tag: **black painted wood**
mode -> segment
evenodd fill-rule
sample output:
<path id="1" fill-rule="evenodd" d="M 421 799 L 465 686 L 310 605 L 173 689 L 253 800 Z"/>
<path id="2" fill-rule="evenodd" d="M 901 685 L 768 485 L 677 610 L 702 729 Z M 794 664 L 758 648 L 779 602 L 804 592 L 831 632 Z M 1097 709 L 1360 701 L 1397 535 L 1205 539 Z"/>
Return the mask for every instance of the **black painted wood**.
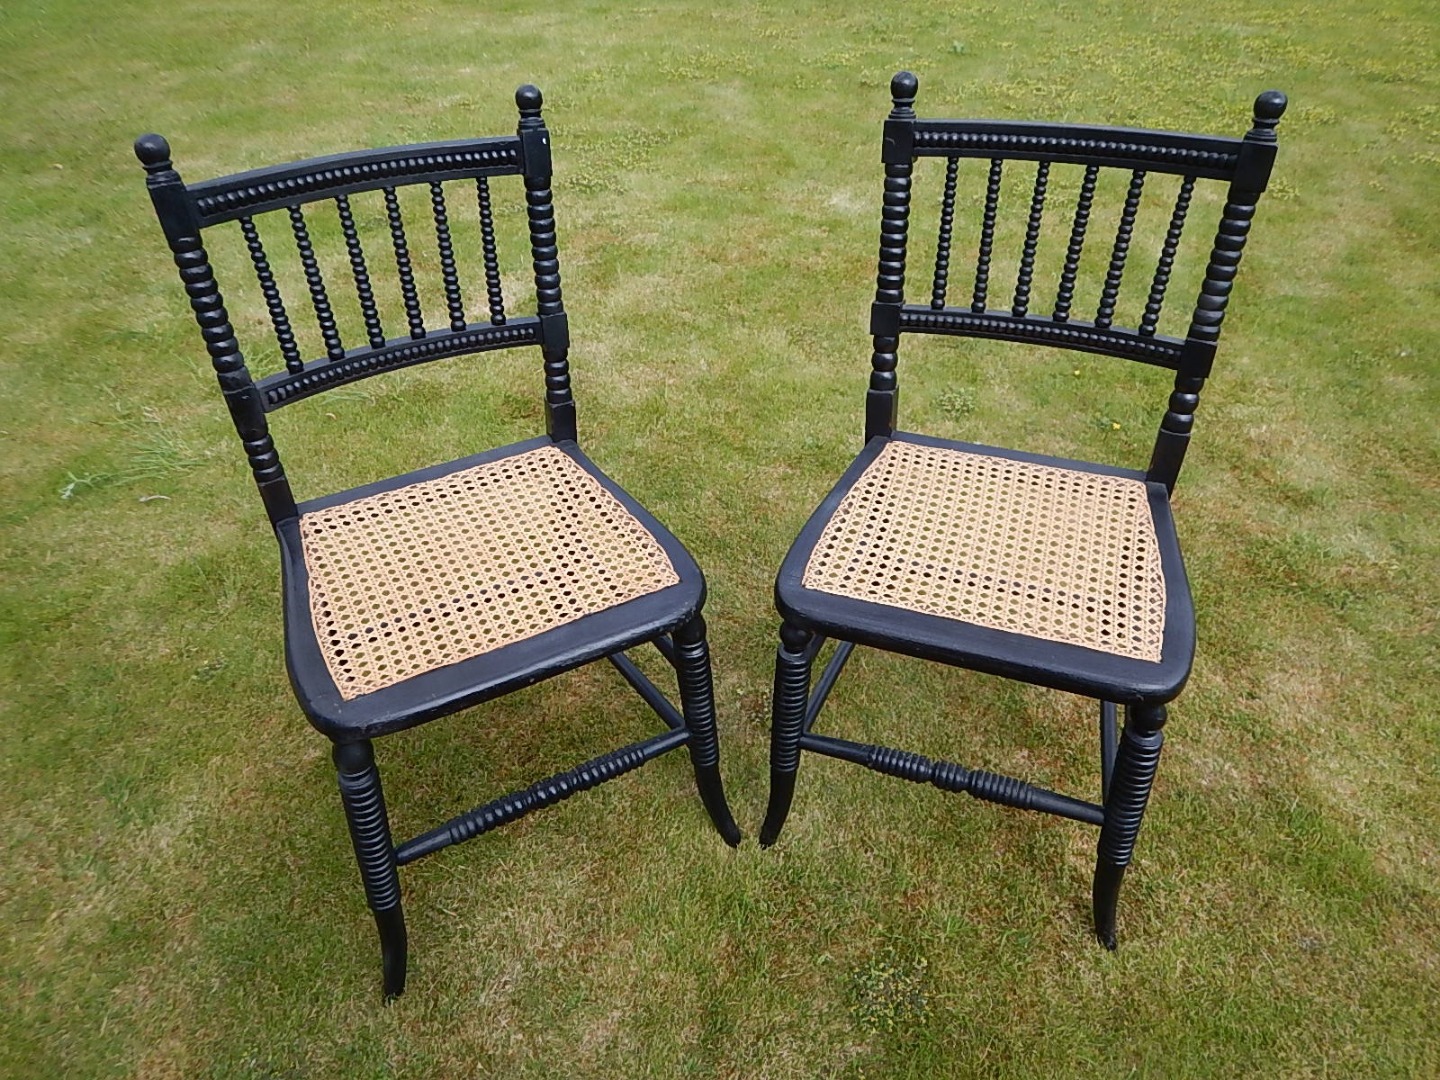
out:
<path id="1" fill-rule="evenodd" d="M 293 233 L 316 318 L 326 350 L 327 358 L 333 361 L 345 358 L 345 350 L 338 331 L 338 327 L 302 209 L 298 204 L 287 208 Z"/>
<path id="2" fill-rule="evenodd" d="M 169 144 L 160 136 L 151 134 L 136 139 L 135 152 L 146 172 L 146 185 L 232 419 L 271 522 L 295 516 L 295 501 L 281 461 L 270 434 L 261 397 L 253 384 L 201 238 L 201 227 L 194 203 L 172 162 Z"/>
<path id="3" fill-rule="evenodd" d="M 1183 370 L 1177 376 L 1152 454 L 1148 475 L 1164 484 L 1167 491 L 1173 492 L 1194 425 L 1194 415 L 1199 403 L 1199 395 L 1204 383 L 1203 378 L 1186 374 Z"/>
<path id="4" fill-rule="evenodd" d="M 521 171 L 519 141 L 513 136 L 400 146 L 343 153 L 249 171 L 193 184 L 188 187 L 199 224 L 208 227 L 246 215 L 255 215 L 293 205 L 384 188 L 486 176 L 520 175 Z"/>
<path id="5" fill-rule="evenodd" d="M 1085 168 L 1073 218 L 1071 232 L 1060 280 L 1053 316 L 1054 322 L 1061 323 L 1068 321 L 1073 299 L 1079 264 L 1081 258 L 1100 167 L 1095 164 L 1088 164 Z"/>
<path id="6" fill-rule="evenodd" d="M 626 655 L 622 653 L 614 653 L 606 657 L 609 661 L 669 728 L 674 729 L 683 728 L 685 723 L 682 715 Z"/>
<path id="7" fill-rule="evenodd" d="M 1027 314 L 1034 271 L 1036 254 L 1042 221 L 1050 164 L 1047 160 L 1038 162 L 1023 247 L 1020 261 L 1011 313 L 1014 318 L 1022 318 Z"/>
<path id="8" fill-rule="evenodd" d="M 1094 321 L 1095 327 L 1108 330 L 1112 324 L 1116 305 L 1142 194 L 1146 173 L 1142 170 L 1135 170 L 1132 174 L 1116 235 L 1096 317 Z"/>
<path id="9" fill-rule="evenodd" d="M 989 272 L 992 255 L 1004 161 L 996 157 L 991 163 L 988 176 L 971 307 L 971 312 L 982 313 L 987 307 Z"/>
<path id="10" fill-rule="evenodd" d="M 341 194 L 334 197 L 353 277 L 369 344 L 372 349 L 383 348 L 386 340 L 370 281 L 361 241 L 355 222 L 348 195 Z"/>
<path id="11" fill-rule="evenodd" d="M 382 786 L 371 743 L 367 740 L 334 745 L 332 757 L 336 766 L 342 802 L 368 905 L 375 918 L 382 948 L 383 992 L 388 999 L 403 994 L 407 976 L 408 942 L 402 907 L 396 857 Z"/>
<path id="12" fill-rule="evenodd" d="M 1100 705 L 1099 731 L 1100 739 L 1101 789 L 1102 802 L 1108 797 L 1117 749 L 1117 707 L 1114 702 L 1102 701 Z"/>
<path id="13" fill-rule="evenodd" d="M 469 325 L 457 332 L 447 329 L 426 332 L 420 339 L 408 338 L 391 339 L 379 348 L 363 347 L 345 351 L 338 360 L 325 359 L 305 363 L 298 371 L 289 371 L 265 377 L 258 383 L 265 410 L 271 411 L 331 389 L 382 373 L 443 358 L 469 355 L 517 346 L 538 344 L 540 339 L 540 320 L 530 316 L 515 318 L 499 328 L 487 323 Z"/>
<path id="14" fill-rule="evenodd" d="M 439 181 L 432 181 L 429 185 L 442 277 L 450 319 L 450 328 L 454 333 L 463 330 L 467 323 L 449 226 L 443 187 Z"/>
<path id="15" fill-rule="evenodd" d="M 1117 902 L 1158 766 L 1166 708 L 1188 679 L 1195 646 L 1195 616 L 1169 504 L 1252 219 L 1274 161 L 1276 127 L 1286 101 L 1277 91 L 1259 95 L 1252 129 L 1241 139 L 1113 128 L 995 121 L 921 119 L 913 112 L 918 80 L 904 71 L 891 82 L 892 108 L 884 123 L 882 154 L 885 176 L 876 298 L 870 314 L 875 347 L 866 406 L 866 445 L 802 529 L 776 575 L 775 598 L 782 621 L 772 703 L 770 796 L 759 842 L 776 843 L 792 805 L 803 750 L 851 762 L 893 777 L 1101 826 L 1091 897 L 1097 937 L 1113 949 Z M 1165 624 L 1159 661 L 1147 661 L 808 588 L 804 570 L 839 506 L 882 450 L 899 441 L 1143 481 L 1165 584 Z M 905 333 L 1000 340 L 1112 356 L 1170 370 L 1176 377 L 1149 466 L 1143 471 L 937 438 L 897 430 L 898 355 Z M 911 751 L 817 734 L 812 727 L 856 644 L 1098 698 L 1102 806 L 1031 785 L 1025 781 L 933 759 Z M 1160 321 L 1197 185 L 1211 181 L 1228 183 L 1226 201 L 1188 330 L 1183 337 L 1160 333 Z M 1117 324 L 1122 285 L 1132 252 L 1147 176 L 1176 174 L 1180 183 L 1137 327 Z M 904 269 L 916 160 L 945 157 L 935 268 L 927 304 L 906 303 Z M 1007 309 L 990 307 L 990 281 L 1006 162 L 1036 161 L 1013 297 Z M 951 306 L 947 298 L 960 158 L 987 161 L 973 285 L 967 306 Z M 1043 244 L 1045 202 L 1060 169 L 1079 169 L 1080 179 L 1051 314 L 1029 310 Z M 1113 244 L 1096 289 L 1096 317 L 1089 322 L 1071 317 L 1082 290 L 1082 257 L 1105 170 L 1127 173 Z M 838 649 L 812 691 L 812 668 L 821 643 L 835 639 Z M 1117 705 L 1126 706 L 1125 729 L 1116 735 Z M 884 522 L 876 522 L 877 543 L 887 543 Z"/>
<path id="16" fill-rule="evenodd" d="M 884 156 L 885 181 L 875 299 L 871 316 L 872 352 L 870 384 L 866 408 L 866 440 L 894 429 L 897 404 L 895 369 L 899 339 L 898 314 L 904 295 L 905 264 L 913 166 L 909 158 L 908 147 L 896 139 L 906 140 L 915 116 L 913 109 L 914 90 L 918 83 L 912 78 L 908 85 L 901 80 L 892 83 L 892 109 L 887 120 Z"/>
<path id="17" fill-rule="evenodd" d="M 798 624 L 787 622 L 781 628 L 772 696 L 772 734 L 770 756 L 770 792 L 766 816 L 759 835 L 760 846 L 768 847 L 777 840 L 791 807 L 800 757 L 800 747 L 810 695 L 810 682 L 814 653 L 810 646 L 813 635 Z"/>
<path id="18" fill-rule="evenodd" d="M 948 281 L 959 159 L 951 157 L 948 161 L 937 240 L 937 251 L 933 282 L 931 308 L 938 310 L 944 309 L 948 287 Z"/>
<path id="19" fill-rule="evenodd" d="M 661 634 L 650 642 L 673 667 L 677 661 L 677 655 L 672 637 L 669 635 Z"/>
<path id="20" fill-rule="evenodd" d="M 853 642 L 844 641 L 839 643 L 809 698 L 805 715 L 803 730 L 808 732 L 813 725 L 839 676 L 853 653 L 855 646 Z"/>
<path id="21" fill-rule="evenodd" d="M 458 816 L 400 845 L 395 854 L 398 864 L 404 865 L 453 845 L 475 838 L 500 826 L 516 821 L 534 811 L 550 806 L 630 772 L 687 741 L 689 733 L 683 730 L 672 730 L 605 754 L 565 771 L 538 781 L 522 790 L 508 794 Z"/>
<path id="22" fill-rule="evenodd" d="M 503 325 L 506 321 L 490 193 L 487 177 L 480 176 L 475 178 L 477 190 L 477 203 L 481 228 L 483 256 L 488 301 L 492 325 Z"/>
<path id="23" fill-rule="evenodd" d="M 1236 177 L 1240 160 L 1239 139 L 1099 126 L 1003 121 L 919 119 L 913 125 L 913 154 L 917 157 L 942 156 L 1089 164 L 1135 171 L 1164 172 L 1230 181 Z"/>
<path id="24" fill-rule="evenodd" d="M 1195 178 L 1186 176 L 1177 195 L 1170 223 L 1152 281 L 1149 297 L 1139 327 L 1139 333 L 1143 336 L 1153 336 L 1156 330 L 1182 234 L 1195 184 Z"/>
<path id="25" fill-rule="evenodd" d="M 397 867 L 630 772 L 682 745 L 688 747 L 697 793 L 713 825 L 728 845 L 741 838 L 725 801 L 703 608 L 705 579 L 684 546 L 578 449 L 552 190 L 550 138 L 541 113 L 541 92 L 527 85 L 517 92 L 518 132 L 513 136 L 398 147 L 314 159 L 186 186 L 160 136 L 144 135 L 135 144 L 147 187 L 280 546 L 286 665 L 301 711 L 332 741 L 341 798 L 365 892 L 381 943 L 385 995 L 403 992 L 407 966 L 407 938 Z M 326 668 L 311 612 L 311 596 L 300 523 L 304 514 L 550 446 L 565 454 L 614 496 L 662 548 L 679 578 L 673 586 L 345 701 Z M 467 357 L 512 347 L 538 349 L 544 382 L 545 435 L 296 504 L 268 429 L 267 413 L 327 390 L 436 359 Z M 372 740 L 448 716 L 590 662 L 609 658 L 667 729 L 659 735 L 605 753 L 457 817 L 397 847 L 392 837 Z M 279 345 L 284 370 L 252 378 L 218 286 L 201 235 L 237 220 Z M 305 359 L 295 336 L 256 218 L 272 212 L 288 227 L 325 348 L 324 356 Z M 533 314 L 507 315 L 494 228 L 494 199 L 525 198 L 538 306 Z M 326 228 L 312 226 L 305 212 L 313 203 L 332 201 L 338 214 L 340 243 L 324 257 L 344 260 L 354 281 L 364 343 L 345 347 L 322 270 Z M 452 239 L 451 207 L 469 206 L 468 184 L 474 182 L 487 298 L 487 319 L 470 323 L 461 288 L 461 268 Z M 400 196 L 407 187 L 429 208 L 445 305 L 442 322 L 429 324 L 421 305 L 421 266 L 412 256 Z M 393 251 L 405 333 L 389 339 L 366 243 Z M 675 670 L 680 704 L 678 709 L 623 655 L 624 650 L 653 642 Z M 467 199 L 446 201 L 446 184 L 467 184 Z M 346 455 L 363 453 L 353 442 L 336 445 Z"/>
<path id="26" fill-rule="evenodd" d="M 737 846 L 742 836 L 732 817 L 724 796 L 719 770 L 719 751 L 711 665 L 703 617 L 697 613 L 693 619 L 676 629 L 674 636 L 675 665 L 692 764 L 702 801 L 715 827 L 727 844 Z"/>
<path id="27" fill-rule="evenodd" d="M 383 191 L 394 256 L 411 338 L 417 340 L 426 336 L 426 326 L 419 298 L 397 193 L 393 186 L 385 186 Z"/>
<path id="28" fill-rule="evenodd" d="M 257 228 L 249 216 L 238 218 L 262 292 L 281 353 L 288 371 L 297 372 L 303 368 L 303 360 L 286 309 Z"/>
<path id="29" fill-rule="evenodd" d="M 900 311 L 899 324 L 901 331 L 964 337 L 979 337 L 1037 345 L 1044 345 L 1134 360 L 1146 364 L 1177 370 L 1185 364 L 1186 340 L 1155 334 L 1143 336 L 1115 327 L 1100 327 L 1091 322 L 1070 319 L 1060 320 L 1031 313 L 1017 318 L 1011 312 L 994 309 L 979 314 L 953 308 L 937 311 L 922 305 L 904 305 Z"/>
<path id="30" fill-rule="evenodd" d="M 977 799 L 1014 808 L 1032 810 L 1100 826 L 1105 822 L 1105 807 L 1069 797 L 1006 775 L 966 768 L 954 763 L 932 759 L 920 754 L 884 746 L 860 743 L 806 732 L 800 736 L 799 746 L 803 749 L 857 764 L 877 772 L 916 783 L 927 783 L 947 792 L 968 794 Z"/>
<path id="31" fill-rule="evenodd" d="M 549 164 L 550 152 L 548 136 L 540 118 L 541 96 L 532 86 L 533 94 L 518 91 L 516 99 L 520 114 L 518 131 L 527 168 L 525 183 L 527 215 L 538 316 L 540 320 L 545 373 L 547 430 L 555 440 L 575 439 L 576 424 L 568 361 L 569 342 L 568 323 L 564 312 Z"/>
<path id="32" fill-rule="evenodd" d="M 1162 729 L 1166 720 L 1166 708 L 1162 703 L 1128 709 L 1116 753 L 1114 767 L 1106 799 L 1104 820 L 1097 849 L 1097 863 L 1093 889 L 1094 920 L 1097 937 L 1109 950 L 1117 948 L 1115 918 L 1118 895 L 1125 871 L 1130 863 L 1157 770 L 1163 743 Z"/>

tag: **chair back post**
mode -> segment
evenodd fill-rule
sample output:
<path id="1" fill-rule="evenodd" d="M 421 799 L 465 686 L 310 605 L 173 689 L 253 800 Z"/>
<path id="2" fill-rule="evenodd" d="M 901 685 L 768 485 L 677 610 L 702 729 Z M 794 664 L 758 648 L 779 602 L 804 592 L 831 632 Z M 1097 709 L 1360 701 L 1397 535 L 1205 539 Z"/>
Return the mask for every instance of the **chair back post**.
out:
<path id="1" fill-rule="evenodd" d="M 892 108 L 884 124 L 882 161 L 886 169 L 875 299 L 872 306 L 870 332 L 873 337 L 872 369 L 866 403 L 865 441 L 890 435 L 895 428 L 898 403 L 897 356 L 904 299 L 904 282 L 916 113 L 913 108 L 919 80 L 909 71 L 900 71 L 891 80 Z"/>
<path id="2" fill-rule="evenodd" d="M 171 161 L 169 142 L 157 134 L 146 134 L 137 139 L 133 148 L 146 173 L 146 185 L 203 338 L 233 422 L 244 447 L 256 483 L 272 525 L 296 516 L 296 503 L 281 462 L 270 435 L 262 398 L 247 368 L 202 240 L 199 220 L 192 197 Z"/>
<path id="3" fill-rule="evenodd" d="M 1192 431 L 1200 393 L 1210 373 L 1230 295 L 1259 199 L 1267 187 L 1278 146 L 1276 128 L 1288 104 L 1285 94 L 1274 90 L 1261 93 L 1255 101 L 1252 128 L 1244 135 L 1215 240 L 1205 271 L 1201 291 L 1184 345 L 1172 393 L 1153 450 L 1147 477 L 1173 492 Z"/>
<path id="4" fill-rule="evenodd" d="M 524 181 L 546 387 L 545 405 L 547 432 L 554 441 L 574 441 L 578 436 L 568 363 L 569 333 L 563 304 L 553 203 L 550 139 L 541 114 L 543 99 L 540 89 L 527 83 L 516 90 L 515 101 L 520 115 L 517 132 L 521 145 L 521 164 Z"/>

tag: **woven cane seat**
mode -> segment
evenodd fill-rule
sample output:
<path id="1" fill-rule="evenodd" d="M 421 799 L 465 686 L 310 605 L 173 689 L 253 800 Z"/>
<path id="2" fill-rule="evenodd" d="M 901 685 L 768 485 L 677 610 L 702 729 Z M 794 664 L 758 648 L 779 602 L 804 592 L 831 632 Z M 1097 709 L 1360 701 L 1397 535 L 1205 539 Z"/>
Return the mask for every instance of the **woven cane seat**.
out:
<path id="1" fill-rule="evenodd" d="M 1165 626 L 1166 587 L 1144 481 L 1010 459 L 958 449 L 891 441 L 869 465 L 840 502 L 811 553 L 802 578 L 805 588 L 1147 661 L 1159 662 Z"/>
<path id="2" fill-rule="evenodd" d="M 414 676 L 491 651 L 676 584 L 680 577 L 659 542 L 601 483 L 558 447 L 545 446 L 431 479 L 301 515 L 300 526 L 314 631 L 326 665 L 343 699 L 349 701 Z"/>

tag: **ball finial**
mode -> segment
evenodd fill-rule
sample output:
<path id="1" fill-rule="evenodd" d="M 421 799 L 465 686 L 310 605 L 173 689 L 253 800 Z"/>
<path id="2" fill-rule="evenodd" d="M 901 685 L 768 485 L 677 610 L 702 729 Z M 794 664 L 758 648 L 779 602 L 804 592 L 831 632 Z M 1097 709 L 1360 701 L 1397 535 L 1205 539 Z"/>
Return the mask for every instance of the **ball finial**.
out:
<path id="1" fill-rule="evenodd" d="M 138 160 L 150 171 L 169 167 L 171 151 L 168 142 L 162 136 L 152 133 L 146 133 L 137 138 L 134 143 L 134 151 Z"/>
<path id="2" fill-rule="evenodd" d="M 527 83 L 519 87 L 515 93 L 515 101 L 517 106 L 523 117 L 539 116 L 543 103 L 543 95 L 538 87 Z"/>
<path id="3" fill-rule="evenodd" d="M 1288 103 L 1285 93 L 1275 90 L 1262 92 L 1255 100 L 1253 124 L 1251 131 L 1246 135 L 1249 140 L 1269 143 L 1277 142 L 1276 129 Z"/>
<path id="4" fill-rule="evenodd" d="M 890 87 L 893 104 L 897 110 L 910 108 L 913 104 L 918 91 L 918 78 L 911 72 L 902 70 L 894 75 L 891 81 Z"/>
<path id="5" fill-rule="evenodd" d="M 1288 104 L 1287 96 L 1283 92 L 1276 90 L 1269 90 L 1260 94 L 1255 101 L 1254 110 L 1256 119 L 1268 121 L 1273 124 L 1278 122 L 1282 116 Z"/>

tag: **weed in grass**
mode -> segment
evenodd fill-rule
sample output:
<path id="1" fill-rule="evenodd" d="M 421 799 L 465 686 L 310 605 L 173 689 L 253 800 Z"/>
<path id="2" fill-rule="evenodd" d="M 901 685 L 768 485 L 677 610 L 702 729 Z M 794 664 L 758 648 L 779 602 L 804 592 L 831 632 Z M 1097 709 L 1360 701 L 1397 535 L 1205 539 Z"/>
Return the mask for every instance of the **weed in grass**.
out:
<path id="1" fill-rule="evenodd" d="M 741 690 L 737 696 L 736 710 L 743 724 L 768 731 L 772 716 L 771 694 L 769 690 Z"/>
<path id="2" fill-rule="evenodd" d="M 976 407 L 976 392 L 970 387 L 950 387 L 943 391 L 937 399 L 937 406 L 942 413 L 953 420 L 967 416 L 974 412 Z"/>
<path id="3" fill-rule="evenodd" d="M 204 682 L 211 682 L 221 677 L 225 672 L 227 665 L 224 656 L 217 656 L 205 662 L 196 668 L 192 678 Z"/>
<path id="4" fill-rule="evenodd" d="M 904 956 L 893 946 L 887 946 L 879 955 L 852 968 L 849 975 L 850 1014 L 868 1034 L 894 1033 L 923 1023 L 930 1015 L 928 960 L 922 956 Z"/>
<path id="5" fill-rule="evenodd" d="M 79 476 L 67 470 L 66 475 L 66 482 L 58 490 L 59 499 L 66 500 L 74 498 L 79 492 L 89 488 L 101 486 L 111 481 L 111 474 L 95 473 L 89 473 Z"/>

